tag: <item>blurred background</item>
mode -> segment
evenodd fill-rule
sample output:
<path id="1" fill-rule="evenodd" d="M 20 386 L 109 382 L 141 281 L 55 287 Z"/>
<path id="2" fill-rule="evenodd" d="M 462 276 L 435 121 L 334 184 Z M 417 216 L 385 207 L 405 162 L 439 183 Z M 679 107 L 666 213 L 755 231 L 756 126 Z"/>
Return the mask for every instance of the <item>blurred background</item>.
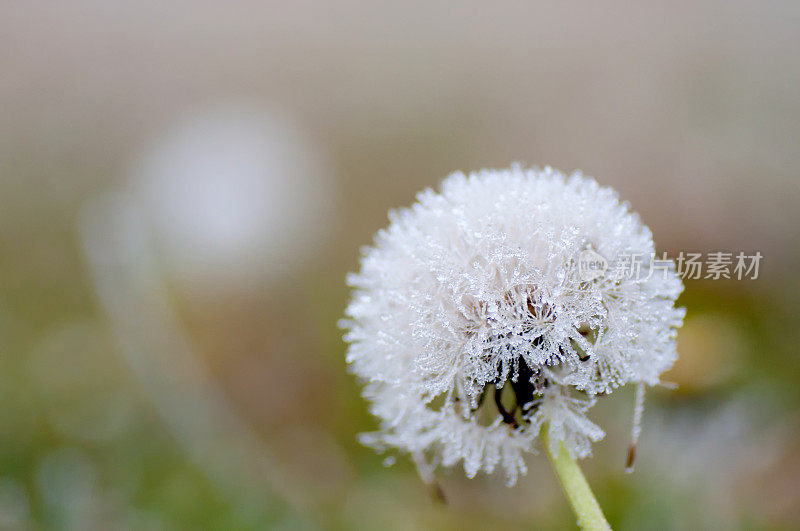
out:
<path id="1" fill-rule="evenodd" d="M 376 427 L 344 362 L 344 345 L 336 325 L 348 298 L 344 275 L 357 267 L 359 251 L 386 222 L 387 209 L 411 203 L 416 193 L 454 171 L 507 166 L 512 162 L 581 170 L 618 190 L 653 230 L 659 251 L 763 253 L 758 280 L 689 280 L 680 301 L 689 311 L 679 338 L 680 361 L 666 377 L 680 388 L 649 392 L 636 472 L 623 473 L 633 395 L 624 389 L 595 406 L 592 417 L 609 433 L 583 465 L 613 527 L 620 529 L 790 529 L 800 527 L 800 358 L 798 352 L 800 229 L 800 4 L 788 1 L 612 2 L 169 2 L 8 2 L 0 3 L 0 529 L 570 529 L 575 521 L 543 456 L 530 456 L 528 475 L 510 490 L 500 478 L 465 479 L 461 469 L 438 474 L 449 503 L 436 504 L 405 456 L 385 468 L 384 457 L 356 444 L 356 434 Z"/>

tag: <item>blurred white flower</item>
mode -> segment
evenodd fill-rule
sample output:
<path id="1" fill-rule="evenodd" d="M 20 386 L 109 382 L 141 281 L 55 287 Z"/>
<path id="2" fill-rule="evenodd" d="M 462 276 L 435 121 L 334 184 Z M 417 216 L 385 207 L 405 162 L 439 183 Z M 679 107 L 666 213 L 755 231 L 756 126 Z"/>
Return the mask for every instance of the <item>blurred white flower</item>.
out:
<path id="1" fill-rule="evenodd" d="M 580 277 L 575 266 L 582 252 L 589 250 L 612 262 L 630 254 L 653 255 L 652 234 L 613 191 L 578 173 L 567 178 L 554 169 L 524 169 L 515 166 L 507 170 L 485 170 L 468 176 L 456 172 L 443 182 L 439 193 L 426 189 L 411 208 L 390 213 L 390 227 L 378 232 L 373 246 L 364 250 L 360 272 L 347 277 L 355 292 L 341 325 L 348 330 L 344 338 L 350 343 L 347 358 L 353 371 L 366 382 L 364 394 L 381 423 L 381 432 L 362 435 L 362 442 L 380 449 L 393 448 L 410 453 L 424 474 L 437 465 L 450 466 L 462 460 L 468 477 L 502 468 L 510 485 L 526 470 L 521 454 L 533 450 L 541 428 L 546 425 L 552 445 L 563 443 L 574 457 L 588 456 L 591 443 L 605 434 L 585 416 L 597 397 L 627 383 L 654 385 L 676 359 L 675 335 L 685 313 L 673 305 L 683 286 L 673 269 L 648 275 L 649 263 L 642 264 L 643 275 Z"/>
<path id="2" fill-rule="evenodd" d="M 332 210 L 333 187 L 329 171 L 316 147 L 291 120 L 281 114 L 244 104 L 224 106 L 199 112 L 155 141 L 134 166 L 134 190 L 141 199 L 167 264 L 176 277 L 191 284 L 222 283 L 249 283 L 262 277 L 273 278 L 292 272 L 324 239 Z"/>

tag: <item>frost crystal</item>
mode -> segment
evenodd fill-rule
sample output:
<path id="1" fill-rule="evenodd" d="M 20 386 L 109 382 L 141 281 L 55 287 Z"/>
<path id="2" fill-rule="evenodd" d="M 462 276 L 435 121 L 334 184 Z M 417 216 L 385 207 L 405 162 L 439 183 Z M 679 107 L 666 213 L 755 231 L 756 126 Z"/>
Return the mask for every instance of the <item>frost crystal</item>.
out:
<path id="1" fill-rule="evenodd" d="M 443 181 L 440 192 L 425 189 L 410 208 L 390 212 L 390 225 L 376 235 L 373 247 L 364 248 L 360 272 L 347 278 L 354 291 L 341 326 L 347 329 L 348 364 L 365 383 L 364 395 L 371 403 L 371 412 L 381 420 L 381 431 L 361 435 L 361 441 L 380 450 L 393 448 L 410 454 L 425 478 L 436 465 L 451 466 L 462 461 L 467 476 L 503 469 L 510 485 L 526 470 L 522 454 L 534 450 L 541 429 L 545 425 L 552 445 L 562 442 L 574 457 L 584 457 L 605 433 L 585 416 L 597 398 L 626 383 L 654 385 L 676 359 L 675 334 L 683 319 L 683 309 L 673 307 L 683 285 L 672 267 L 652 272 L 649 257 L 655 255 L 651 233 L 615 192 L 578 173 L 566 177 L 554 169 L 525 169 L 515 166 L 506 170 L 484 170 L 468 176 L 457 172 Z M 576 265 L 587 252 L 611 265 L 631 256 L 648 257 L 636 275 L 583 274 Z"/>

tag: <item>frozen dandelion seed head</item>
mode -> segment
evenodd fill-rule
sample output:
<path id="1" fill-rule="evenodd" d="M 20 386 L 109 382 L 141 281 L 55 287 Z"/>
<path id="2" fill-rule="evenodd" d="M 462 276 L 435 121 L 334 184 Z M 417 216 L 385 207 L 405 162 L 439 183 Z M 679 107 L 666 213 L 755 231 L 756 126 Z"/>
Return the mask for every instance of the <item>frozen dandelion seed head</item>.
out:
<path id="1" fill-rule="evenodd" d="M 390 213 L 390 225 L 377 233 L 373 246 L 364 249 L 359 272 L 347 277 L 354 292 L 342 324 L 348 344 L 347 360 L 353 372 L 365 382 L 364 394 L 381 423 L 380 431 L 361 435 L 361 441 L 380 450 L 393 449 L 409 453 L 425 477 L 436 465 L 451 466 L 461 462 L 469 478 L 480 472 L 502 471 L 511 485 L 525 469 L 522 454 L 535 449 L 541 428 L 547 429 L 551 445 L 563 442 L 573 457 L 585 457 L 604 433 L 586 414 L 598 397 L 628 383 L 654 385 L 676 359 L 675 334 L 683 319 L 683 310 L 673 305 L 683 285 L 672 267 L 649 271 L 654 248 L 651 233 L 611 189 L 577 173 L 568 177 L 553 169 L 524 169 L 516 166 L 505 170 L 485 170 L 467 175 L 456 173 L 444 180 L 439 191 L 424 190 L 411 207 Z M 588 253 L 613 265 L 627 256 L 646 256 L 637 275 L 581 274 L 577 262 Z"/>

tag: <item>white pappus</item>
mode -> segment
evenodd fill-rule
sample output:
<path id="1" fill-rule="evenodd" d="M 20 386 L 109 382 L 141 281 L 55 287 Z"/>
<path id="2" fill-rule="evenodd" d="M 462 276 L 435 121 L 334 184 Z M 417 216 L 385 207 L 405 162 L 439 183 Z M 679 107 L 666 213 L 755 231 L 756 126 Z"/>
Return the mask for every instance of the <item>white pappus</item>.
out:
<path id="1" fill-rule="evenodd" d="M 449 466 L 462 462 L 467 475 L 503 470 L 509 485 L 526 471 L 523 454 L 535 450 L 541 429 L 547 429 L 551 445 L 563 443 L 573 457 L 586 457 L 604 432 L 586 416 L 597 398 L 624 384 L 655 385 L 676 360 L 675 337 L 685 312 L 673 304 L 684 287 L 670 262 L 653 268 L 654 245 L 650 231 L 612 189 L 578 173 L 567 176 L 549 167 L 542 169 L 513 166 L 509 169 L 452 174 L 441 183 L 440 191 L 424 190 L 411 207 L 389 213 L 390 223 L 363 252 L 360 272 L 347 276 L 354 293 L 340 326 L 346 329 L 347 359 L 352 371 L 365 383 L 364 394 L 382 425 L 379 431 L 361 435 L 362 442 L 378 449 L 394 449 L 411 454 L 423 478 L 430 478 L 436 465 Z M 617 267 L 582 272 L 581 260 L 588 254 Z M 620 274 L 620 264 L 637 255 L 644 258 L 630 274 Z"/>

